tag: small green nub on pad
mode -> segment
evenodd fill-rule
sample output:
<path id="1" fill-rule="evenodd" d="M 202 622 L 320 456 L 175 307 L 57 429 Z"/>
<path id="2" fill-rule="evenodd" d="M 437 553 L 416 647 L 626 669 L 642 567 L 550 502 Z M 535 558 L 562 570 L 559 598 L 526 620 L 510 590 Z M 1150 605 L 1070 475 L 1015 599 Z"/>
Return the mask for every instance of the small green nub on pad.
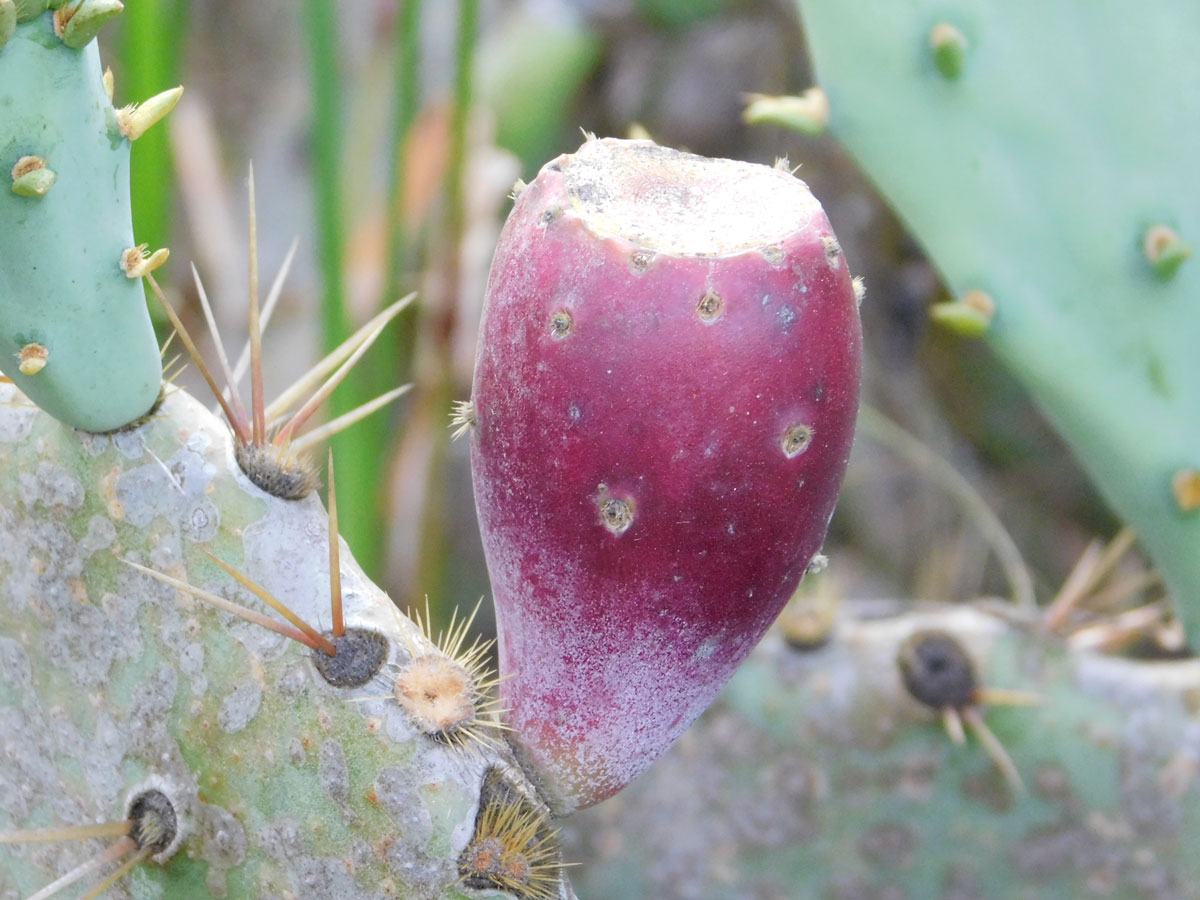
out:
<path id="1" fill-rule="evenodd" d="M 968 290 L 956 301 L 936 303 L 930 307 L 930 315 L 932 319 L 955 333 L 965 337 L 980 337 L 988 330 L 994 313 L 994 303 L 988 294 L 979 290 Z"/>
<path id="2" fill-rule="evenodd" d="M 55 172 L 47 167 L 43 158 L 35 156 L 24 156 L 14 166 L 12 170 L 12 189 L 15 194 L 25 197 L 42 197 L 50 190 L 56 179 Z"/>
<path id="3" fill-rule="evenodd" d="M 65 45 L 73 49 L 81 49 L 93 40 L 99 33 L 103 26 L 122 12 L 124 7 L 120 0 L 77 0 L 75 2 L 62 5 L 54 14 L 55 30 Z"/>
<path id="4" fill-rule="evenodd" d="M 965 35 L 956 27 L 948 23 L 942 22 L 934 26 L 929 35 L 929 42 L 934 64 L 943 77 L 950 81 L 959 77 L 964 67 L 968 45 Z"/>
<path id="5" fill-rule="evenodd" d="M 1167 226 L 1159 224 L 1148 229 L 1143 240 L 1143 249 L 1146 257 L 1158 278 L 1165 281 L 1171 279 L 1180 267 L 1192 254 L 1192 246 L 1180 239 L 1175 231 Z"/>
<path id="6" fill-rule="evenodd" d="M 828 98 L 820 87 L 811 87 L 799 96 L 774 96 L 759 94 L 746 95 L 747 105 L 743 113 L 743 121 L 749 124 L 761 124 L 778 125 L 812 136 L 820 135 L 826 130 L 830 112 Z"/>

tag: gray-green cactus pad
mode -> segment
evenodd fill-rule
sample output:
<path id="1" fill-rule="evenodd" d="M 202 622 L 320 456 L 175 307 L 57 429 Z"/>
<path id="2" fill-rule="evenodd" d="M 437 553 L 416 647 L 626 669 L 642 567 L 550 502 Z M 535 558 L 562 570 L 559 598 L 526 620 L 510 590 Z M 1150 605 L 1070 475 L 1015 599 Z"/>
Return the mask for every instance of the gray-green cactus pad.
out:
<path id="1" fill-rule="evenodd" d="M 1172 495 L 1175 475 L 1200 469 L 1200 314 L 1200 266 L 1193 257 L 1170 276 L 1147 261 L 1142 242 L 1153 225 L 1167 225 L 1192 247 L 1200 240 L 1200 180 L 1195 173 L 1200 142 L 1200 55 L 1195 52 L 1200 5 L 1186 0 L 1148 5 L 1132 0 L 1020 3 L 962 0 L 798 0 L 818 79 L 830 102 L 829 127 L 883 192 L 928 253 L 955 295 L 981 289 L 995 302 L 987 340 L 1024 383 L 1068 442 L 1118 515 L 1136 529 L 1176 599 L 1194 638 L 1200 631 L 1200 512 Z M 930 38 L 939 24 L 959 31 L 965 42 L 961 71 L 951 80 L 940 71 Z"/>
<path id="2" fill-rule="evenodd" d="M 1200 661 L 1149 663 L 1073 653 L 966 607 L 942 607 L 875 620 L 845 619 L 824 648 L 800 653 L 771 633 L 714 705 L 669 754 L 617 798 L 573 818 L 573 856 L 586 862 L 573 876 L 582 896 L 612 900 L 791 900 L 1040 900 L 1044 898 L 1121 898 L 1125 900 L 1193 900 L 1200 897 L 1200 705 Z M 952 743 L 932 710 L 916 702 L 903 687 L 896 663 L 899 647 L 912 632 L 931 629 L 948 632 L 968 649 L 982 686 L 1032 691 L 1043 699 L 1039 707 L 983 708 L 984 720 L 1007 749 L 1028 791 L 1013 791 L 973 734 L 961 748 Z"/>
<path id="3" fill-rule="evenodd" d="M 0 812 L 0 831 L 119 820 L 129 793 L 149 781 L 170 787 L 189 831 L 179 851 L 164 865 L 146 862 L 105 894 L 109 898 L 363 898 L 446 898 L 479 894 L 459 889 L 458 857 L 473 835 L 481 785 L 488 767 L 500 766 L 518 789 L 527 787 L 506 756 L 491 749 L 455 747 L 418 732 L 391 696 L 386 675 L 353 689 L 332 688 L 316 671 L 309 648 L 191 598 L 121 563 L 128 559 L 260 610 L 266 607 L 239 587 L 204 554 L 206 550 L 243 571 L 319 629 L 330 628 L 327 519 L 317 498 L 283 502 L 252 486 L 235 464 L 228 430 L 182 391 L 166 398 L 161 414 L 137 429 L 106 436 L 83 434 L 54 421 L 7 385 L 0 385 Z M 341 558 L 346 624 L 376 631 L 386 637 L 389 664 L 401 664 L 429 644 L 383 593 L 366 579 L 343 546 Z M 0 898 L 24 898 L 103 848 L 102 842 L 0 845 Z"/>

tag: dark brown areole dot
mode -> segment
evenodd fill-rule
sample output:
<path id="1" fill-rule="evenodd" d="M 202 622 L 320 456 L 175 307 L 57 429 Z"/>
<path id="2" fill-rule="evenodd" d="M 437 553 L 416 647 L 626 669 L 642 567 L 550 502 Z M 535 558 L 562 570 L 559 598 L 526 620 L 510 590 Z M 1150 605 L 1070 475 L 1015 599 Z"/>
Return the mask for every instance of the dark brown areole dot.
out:
<path id="1" fill-rule="evenodd" d="M 630 267 L 636 274 L 642 274 L 648 270 L 653 259 L 654 254 L 645 250 L 636 250 L 630 256 L 629 261 Z"/>
<path id="2" fill-rule="evenodd" d="M 333 657 L 319 649 L 312 652 L 312 661 L 319 674 L 332 686 L 342 688 L 356 688 L 367 684 L 378 674 L 387 658 L 389 646 L 387 638 L 381 633 L 373 630 L 352 627 L 346 629 L 342 636 L 336 638 L 330 631 L 323 635 L 333 643 L 336 652 Z"/>
<path id="3" fill-rule="evenodd" d="M 178 833 L 178 818 L 174 806 L 165 793 L 156 789 L 148 789 L 134 796 L 128 805 L 127 818 L 133 823 L 130 832 L 130 836 L 141 850 L 149 849 L 155 854 L 162 853 L 173 843 Z"/>
<path id="4" fill-rule="evenodd" d="M 784 432 L 781 442 L 782 450 L 788 458 L 793 458 L 804 452 L 811 445 L 814 432 L 812 427 L 806 424 L 798 423 L 790 427 Z"/>
<path id="5" fill-rule="evenodd" d="M 276 447 L 273 443 L 259 444 L 245 444 L 235 440 L 235 458 L 243 472 L 257 486 L 271 495 L 288 500 L 301 500 L 319 486 L 319 476 L 307 459 L 294 455 L 286 448 Z"/>
<path id="6" fill-rule="evenodd" d="M 467 873 L 467 877 L 488 888 L 494 888 L 494 884 L 487 878 L 499 872 L 503 852 L 503 848 L 498 839 L 488 836 L 472 842 L 464 851 L 460 865 L 462 870 Z"/>
<path id="7" fill-rule="evenodd" d="M 605 527 L 615 535 L 623 534 L 632 524 L 634 516 L 633 502 L 608 496 L 605 491 L 601 491 L 600 510 L 601 519 Z"/>
<path id="8" fill-rule="evenodd" d="M 552 338 L 556 340 L 563 340 L 571 333 L 573 326 L 573 319 L 570 313 L 565 310 L 558 310 L 551 315 L 550 320 L 550 329 Z"/>
<path id="9" fill-rule="evenodd" d="M 842 249 L 839 242 L 835 236 L 831 235 L 821 237 L 827 263 L 831 269 L 836 269 L 840 267 L 841 261 Z"/>
<path id="10" fill-rule="evenodd" d="M 936 630 L 924 630 L 913 633 L 900 647 L 897 654 L 897 663 L 904 686 L 913 697 L 923 704 L 938 710 L 947 708 L 962 709 L 974 703 L 978 685 L 972 662 L 962 644 L 947 632 Z"/>
<path id="11" fill-rule="evenodd" d="M 723 310 L 723 302 L 720 296 L 714 291 L 710 289 L 701 297 L 697 304 L 697 311 L 702 321 L 708 322 L 712 322 L 719 318 Z"/>

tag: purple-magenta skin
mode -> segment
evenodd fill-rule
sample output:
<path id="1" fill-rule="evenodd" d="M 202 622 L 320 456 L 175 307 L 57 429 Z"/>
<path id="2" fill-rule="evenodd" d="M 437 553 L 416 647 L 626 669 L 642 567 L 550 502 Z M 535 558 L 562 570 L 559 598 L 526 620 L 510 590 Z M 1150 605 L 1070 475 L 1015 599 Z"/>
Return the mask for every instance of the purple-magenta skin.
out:
<path id="1" fill-rule="evenodd" d="M 704 710 L 787 602 L 825 538 L 851 447 L 859 394 L 861 335 L 855 289 L 828 220 L 803 183 L 780 169 L 691 156 L 646 142 L 604 139 L 547 164 L 519 197 L 500 238 L 490 273 L 473 384 L 472 468 L 477 508 L 497 611 L 502 705 L 518 757 L 558 814 L 598 803 L 638 776 Z"/>

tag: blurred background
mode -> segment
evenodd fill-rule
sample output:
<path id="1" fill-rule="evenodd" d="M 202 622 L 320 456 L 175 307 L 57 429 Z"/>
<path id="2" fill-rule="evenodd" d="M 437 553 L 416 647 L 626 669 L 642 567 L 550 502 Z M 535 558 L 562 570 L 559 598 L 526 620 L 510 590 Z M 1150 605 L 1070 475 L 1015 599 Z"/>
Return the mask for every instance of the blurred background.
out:
<path id="1" fill-rule="evenodd" d="M 116 104 L 138 101 L 180 82 L 187 89 L 175 113 L 133 147 L 136 239 L 173 251 L 162 278 L 195 334 L 204 333 L 190 263 L 203 278 L 227 346 L 242 345 L 247 309 L 247 170 L 255 166 L 260 264 L 265 291 L 294 239 L 300 248 L 264 342 L 268 400 L 383 306 L 413 290 L 419 295 L 323 411 L 328 419 L 398 384 L 413 382 L 411 394 L 333 441 L 343 535 L 368 573 L 404 608 L 430 600 L 435 623 L 445 624 L 454 605 L 470 607 L 489 591 L 471 495 L 467 441 L 450 441 L 451 403 L 469 396 L 476 332 L 490 257 L 516 178 L 532 179 L 544 162 L 581 144 L 581 128 L 605 137 L 647 133 L 659 142 L 699 153 L 767 163 L 786 156 L 826 207 L 854 273 L 866 277 L 864 403 L 903 426 L 912 439 L 876 428 L 861 430 L 827 548 L 831 565 L 808 586 L 851 600 L 959 600 L 1010 592 L 979 523 L 934 467 L 914 464 L 913 454 L 935 454 L 965 477 L 1012 535 L 1043 601 L 1052 595 L 1088 541 L 1118 527 L 1022 390 L 980 343 L 951 335 L 930 324 L 927 307 L 945 296 L 934 269 L 833 139 L 742 122 L 746 93 L 798 94 L 813 83 L 793 0 L 229 0 L 130 0 L 118 28 L 104 33 L 102 54 L 116 75 Z M 193 392 L 206 393 L 191 367 L 179 380 Z"/>

